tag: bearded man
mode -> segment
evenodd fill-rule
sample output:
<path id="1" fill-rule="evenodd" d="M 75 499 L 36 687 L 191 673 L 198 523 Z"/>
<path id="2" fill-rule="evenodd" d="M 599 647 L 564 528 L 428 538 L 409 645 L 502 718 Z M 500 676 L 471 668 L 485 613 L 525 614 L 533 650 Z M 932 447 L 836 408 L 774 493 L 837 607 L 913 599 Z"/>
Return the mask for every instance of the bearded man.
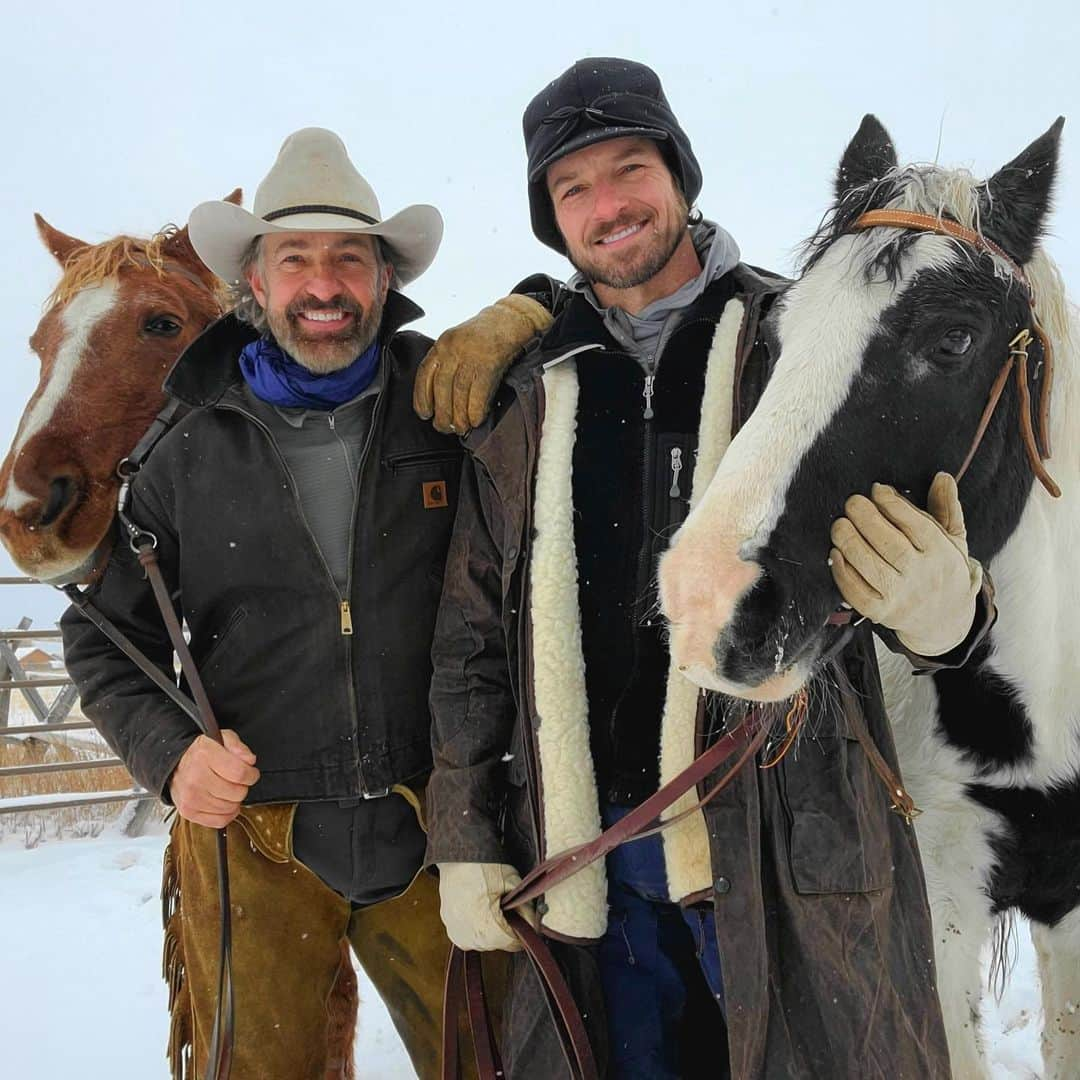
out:
<path id="1" fill-rule="evenodd" d="M 518 949 L 499 902 L 539 862 L 592 841 L 671 779 L 670 761 L 689 762 L 746 713 L 745 702 L 704 697 L 672 666 L 656 596 L 656 562 L 687 515 L 695 469 L 718 460 L 734 425 L 755 406 L 771 368 L 763 320 L 788 282 L 741 262 L 737 243 L 723 228 L 688 210 L 701 189 L 701 169 L 653 71 L 632 61 L 596 57 L 578 62 L 535 96 L 523 115 L 532 226 L 539 240 L 568 257 L 577 271 L 556 321 L 508 376 L 488 419 L 472 432 L 433 651 L 434 770 L 429 785 L 429 859 L 439 866 L 442 915 L 452 941 L 466 950 Z M 946 1077 L 948 1055 L 936 992 L 928 904 L 913 831 L 898 815 L 854 732 L 865 729 L 893 770 L 897 769 L 868 622 L 830 663 L 805 721 L 814 741 L 763 770 L 748 765 L 714 800 L 667 832 L 628 843 L 547 890 L 534 913 L 575 994 L 598 1056 L 618 1078 L 733 1077 Z M 994 618 L 991 590 L 962 552 L 963 526 L 955 486 L 942 479 L 930 501 L 941 531 L 894 574 L 872 631 L 923 669 L 963 663 Z M 549 1079 L 569 1075 L 546 993 L 519 951 L 503 1025 L 507 1076 Z M 835 546 L 854 563 L 886 564 L 875 543 L 887 518 L 921 513 L 893 493 L 875 491 L 833 529 Z M 869 596 L 838 558 L 833 570 L 842 595 L 857 610 Z"/>
<path id="2" fill-rule="evenodd" d="M 81 693 L 83 709 L 140 784 L 177 808 L 166 863 L 166 972 L 171 990 L 170 1056 L 175 1078 L 202 1075 L 216 1002 L 219 929 L 214 829 L 227 829 L 232 898 L 235 1025 L 231 1080 L 351 1076 L 356 999 L 349 944 L 386 1004 L 419 1076 L 437 1072 L 442 980 L 448 944 L 438 916 L 435 880 L 421 871 L 425 842 L 421 805 L 430 759 L 428 692 L 431 636 L 459 482 L 461 446 L 417 418 L 411 408 L 414 375 L 431 341 L 402 327 L 422 312 L 398 290 L 427 269 L 440 243 L 443 222 L 435 207 L 414 205 L 384 219 L 374 193 L 333 133 L 313 127 L 291 134 L 257 192 L 252 213 L 226 202 L 203 203 L 190 215 L 190 241 L 209 268 L 236 288 L 237 307 L 188 347 L 164 386 L 190 410 L 155 446 L 133 485 L 129 516 L 156 539 L 159 562 L 223 733 L 224 746 L 212 741 L 74 607 L 62 619 L 66 664 Z M 122 541 L 92 594 L 95 605 L 172 679 L 173 651 L 140 565 Z M 550 318 L 524 295 L 502 299 L 472 323 L 496 369 Z M 483 365 L 471 361 L 463 401 L 475 385 L 484 404 Z"/>

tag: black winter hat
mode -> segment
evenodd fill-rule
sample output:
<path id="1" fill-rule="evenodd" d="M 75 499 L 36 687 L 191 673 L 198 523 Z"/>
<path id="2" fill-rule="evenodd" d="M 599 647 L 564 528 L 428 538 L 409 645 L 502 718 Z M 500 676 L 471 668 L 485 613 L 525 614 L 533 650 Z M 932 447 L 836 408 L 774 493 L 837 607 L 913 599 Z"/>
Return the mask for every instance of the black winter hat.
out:
<path id="1" fill-rule="evenodd" d="M 565 246 L 557 227 L 545 180 L 546 169 L 555 161 L 587 145 L 613 138 L 638 136 L 656 140 L 689 205 L 694 202 L 701 190 L 701 171 L 688 138 L 672 112 L 657 75 L 645 65 L 617 58 L 589 58 L 578 61 L 531 100 L 524 114 L 523 127 L 528 159 L 528 186 L 533 232 L 544 243 L 565 255 Z"/>

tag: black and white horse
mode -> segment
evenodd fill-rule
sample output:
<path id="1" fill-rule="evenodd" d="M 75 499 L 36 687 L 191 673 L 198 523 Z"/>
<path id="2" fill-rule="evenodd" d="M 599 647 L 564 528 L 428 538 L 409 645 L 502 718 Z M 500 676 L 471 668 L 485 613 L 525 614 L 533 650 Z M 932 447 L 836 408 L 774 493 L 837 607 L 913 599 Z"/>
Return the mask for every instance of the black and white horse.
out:
<path id="1" fill-rule="evenodd" d="M 1075 652 L 1080 626 L 1080 318 L 1040 240 L 1056 169 L 1062 120 L 986 182 L 935 166 L 898 166 L 893 143 L 878 121 L 868 116 L 841 159 L 835 204 L 809 247 L 803 271 L 765 323 L 777 364 L 760 402 L 724 455 L 715 476 L 661 565 L 661 587 L 672 623 L 672 658 L 699 683 L 745 697 L 780 700 L 804 685 L 838 629 L 827 624 L 840 599 L 827 565 L 830 526 L 849 495 L 889 482 L 922 506 L 936 470 L 959 471 L 1017 333 L 1041 323 L 1055 358 L 1047 427 L 1052 455 L 1046 466 L 1063 493 L 1055 499 L 1039 481 L 1039 405 L 1051 373 L 1046 346 L 1035 338 L 1026 364 L 1031 397 L 1011 376 L 960 486 L 971 550 L 994 579 L 999 617 L 982 648 L 963 669 L 915 677 L 907 660 L 878 647 L 882 678 L 908 790 L 923 812 L 916 822 L 934 920 L 939 982 L 955 1076 L 969 1080 L 987 1075 L 979 1043 L 980 953 L 995 927 L 1017 910 L 1031 919 L 1046 1011 L 1042 1044 L 1048 1077 L 1080 1078 L 1080 667 Z M 864 212 L 907 211 L 918 228 L 866 224 Z M 958 224 L 953 236 L 925 226 L 930 219 Z"/>

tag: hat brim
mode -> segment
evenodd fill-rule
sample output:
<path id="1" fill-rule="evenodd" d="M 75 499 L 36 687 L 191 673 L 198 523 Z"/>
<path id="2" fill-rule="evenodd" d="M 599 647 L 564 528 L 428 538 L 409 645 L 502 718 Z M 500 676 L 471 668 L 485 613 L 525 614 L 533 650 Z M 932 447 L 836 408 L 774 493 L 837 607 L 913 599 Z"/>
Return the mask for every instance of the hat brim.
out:
<path id="1" fill-rule="evenodd" d="M 638 137 L 647 138 L 657 141 L 666 141 L 669 137 L 667 132 L 659 128 L 644 126 L 621 126 L 619 127 L 597 127 L 580 133 L 557 148 L 532 167 L 528 175 L 528 182 L 534 183 L 542 179 L 548 167 L 556 161 L 589 145 L 617 138 Z"/>
<path id="2" fill-rule="evenodd" d="M 233 204 L 221 201 L 200 203 L 191 213 L 188 224 L 188 236 L 198 256 L 213 273 L 228 283 L 236 283 L 240 280 L 242 259 L 252 241 L 258 236 L 286 232 L 342 232 L 379 236 L 389 249 L 398 285 L 404 285 L 414 280 L 430 266 L 440 245 L 443 232 L 443 218 L 435 207 L 423 204 L 412 205 L 375 224 L 366 224 L 349 217 L 330 213 L 295 214 L 276 222 L 268 222 Z"/>

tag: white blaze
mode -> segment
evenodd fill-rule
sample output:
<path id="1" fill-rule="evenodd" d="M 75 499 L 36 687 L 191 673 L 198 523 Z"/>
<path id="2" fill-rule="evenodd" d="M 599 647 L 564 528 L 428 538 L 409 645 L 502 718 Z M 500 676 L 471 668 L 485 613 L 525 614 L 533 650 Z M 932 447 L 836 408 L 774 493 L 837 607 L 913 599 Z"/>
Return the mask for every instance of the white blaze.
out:
<path id="1" fill-rule="evenodd" d="M 741 598 L 753 587 L 761 572 L 753 557 L 774 530 L 782 514 L 794 476 L 811 447 L 835 419 L 863 365 L 864 354 L 887 309 L 894 305 L 921 269 L 946 267 L 958 257 L 951 239 L 921 235 L 906 252 L 897 282 L 867 281 L 863 269 L 880 238 L 862 234 L 841 237 L 785 297 L 776 316 L 782 354 L 757 406 L 725 453 L 710 486 L 681 529 L 660 564 L 661 605 L 671 625 L 671 655 L 686 677 L 699 685 L 748 696 L 748 687 L 728 685 L 715 672 L 714 644 L 734 617 Z M 764 696 L 787 697 L 805 677 L 795 668 L 784 671 L 779 657 L 777 675 L 759 688 Z"/>
<path id="2" fill-rule="evenodd" d="M 33 498 L 16 485 L 14 464 L 23 449 L 35 435 L 47 427 L 57 407 L 67 394 L 76 370 L 82 359 L 95 326 L 111 309 L 115 303 L 117 287 L 115 283 L 107 283 L 80 291 L 67 305 L 61 316 L 64 334 L 53 363 L 48 382 L 31 408 L 24 417 L 11 452 L 13 467 L 0 509 L 16 512 Z"/>
<path id="3" fill-rule="evenodd" d="M 741 554 L 749 558 L 755 545 L 765 543 L 783 512 L 791 482 L 803 459 L 843 404 L 862 365 L 865 350 L 880 325 L 882 315 L 907 290 L 920 268 L 942 268 L 957 259 L 956 247 L 946 237 L 921 236 L 905 256 L 898 282 L 867 282 L 863 276 L 864 258 L 851 248 L 868 243 L 869 237 L 853 235 L 838 239 L 819 262 L 788 294 L 779 313 L 777 327 L 783 356 L 754 411 L 726 453 L 712 485 L 686 527 L 691 527 L 695 517 L 708 518 L 723 514 L 725 534 L 751 543 Z"/>

